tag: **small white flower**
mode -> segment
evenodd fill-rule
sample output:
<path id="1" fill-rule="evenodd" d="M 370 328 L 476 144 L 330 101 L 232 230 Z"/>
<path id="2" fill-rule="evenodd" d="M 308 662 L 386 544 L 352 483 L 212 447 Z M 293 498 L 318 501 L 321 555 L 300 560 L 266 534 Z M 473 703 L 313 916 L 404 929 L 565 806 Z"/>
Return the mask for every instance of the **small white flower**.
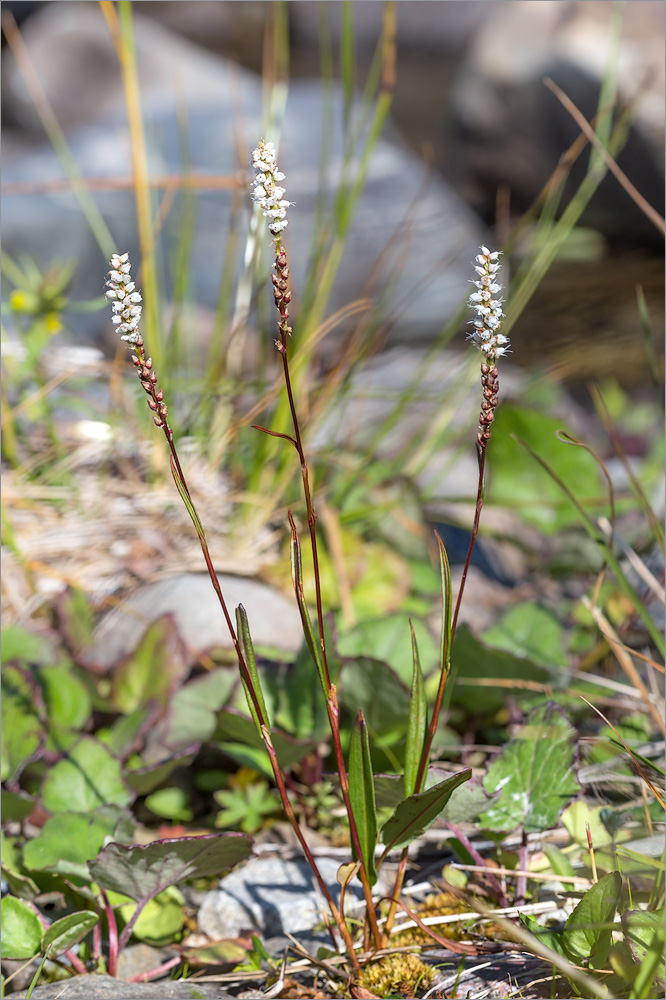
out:
<path id="1" fill-rule="evenodd" d="M 137 344 L 139 340 L 138 328 L 142 311 L 142 296 L 136 289 L 135 283 L 131 281 L 131 266 L 128 252 L 121 255 L 113 254 L 110 263 L 111 269 L 108 274 L 106 297 L 111 303 L 113 313 L 111 320 L 122 340 L 131 344 Z"/>
<path id="2" fill-rule="evenodd" d="M 263 210 L 263 216 L 272 220 L 268 227 L 270 232 L 275 236 L 287 226 L 286 211 L 291 203 L 282 197 L 286 194 L 285 189 L 276 183 L 285 179 L 285 174 L 277 170 L 275 145 L 271 142 L 266 142 L 262 139 L 252 153 L 253 168 L 257 171 L 252 188 L 252 198 Z"/>
<path id="3" fill-rule="evenodd" d="M 469 324 L 474 328 L 467 336 L 486 357 L 491 364 L 509 352 L 509 339 L 498 331 L 504 316 L 502 308 L 503 299 L 495 297 L 503 288 L 495 279 L 501 265 L 497 262 L 501 252 L 495 251 L 491 252 L 486 246 L 480 246 L 481 253 L 476 256 L 474 262 L 474 270 L 479 276 L 479 280 L 471 280 L 471 284 L 478 290 L 470 294 L 468 302 L 477 315 Z"/>

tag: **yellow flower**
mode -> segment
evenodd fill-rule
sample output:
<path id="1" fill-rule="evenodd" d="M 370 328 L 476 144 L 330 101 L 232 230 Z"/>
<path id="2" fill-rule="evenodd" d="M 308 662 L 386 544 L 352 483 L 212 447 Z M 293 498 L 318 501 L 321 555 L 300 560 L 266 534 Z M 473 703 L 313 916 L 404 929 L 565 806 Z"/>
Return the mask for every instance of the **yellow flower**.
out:
<path id="1" fill-rule="evenodd" d="M 46 329 L 51 334 L 55 334 L 63 328 L 59 318 L 58 314 L 54 312 L 49 312 L 46 317 Z"/>

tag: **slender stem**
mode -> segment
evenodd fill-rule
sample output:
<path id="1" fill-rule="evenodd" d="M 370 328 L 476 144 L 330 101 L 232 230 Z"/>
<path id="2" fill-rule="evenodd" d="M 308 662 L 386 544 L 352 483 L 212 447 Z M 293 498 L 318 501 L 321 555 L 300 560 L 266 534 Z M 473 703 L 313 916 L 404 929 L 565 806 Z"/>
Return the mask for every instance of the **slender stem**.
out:
<path id="1" fill-rule="evenodd" d="M 499 907 L 504 907 L 508 906 L 509 902 L 499 881 L 489 868 L 486 861 L 466 835 L 460 828 L 451 822 L 445 823 L 449 829 L 460 842 L 477 864 L 487 870 L 489 883 L 493 886 Z"/>
<path id="2" fill-rule="evenodd" d="M 515 905 L 518 906 L 525 904 L 527 889 L 527 875 L 521 874 L 517 880 L 515 894 Z M 526 832 L 523 828 L 522 832 L 521 843 L 519 855 L 519 870 L 526 873 L 528 862 L 528 841 Z"/>
<path id="3" fill-rule="evenodd" d="M 361 846 L 349 792 L 348 777 L 340 739 L 338 705 L 336 688 L 331 682 L 327 661 L 324 631 L 323 608 L 316 531 L 316 513 L 312 502 L 307 463 L 303 449 L 299 423 L 292 391 L 287 352 L 286 316 L 281 311 L 280 340 L 277 346 L 282 359 L 285 382 L 293 424 L 295 441 L 300 460 L 303 486 L 307 511 L 314 572 L 318 626 L 324 676 L 327 684 L 327 710 L 342 795 L 347 813 L 351 837 L 357 859 L 362 859 Z M 359 875 L 367 907 L 367 915 L 376 949 L 382 947 L 382 936 L 378 926 L 372 893 L 365 867 L 362 863 Z"/>
<path id="4" fill-rule="evenodd" d="M 109 939 L 108 966 L 108 972 L 110 976 L 115 977 L 117 973 L 118 941 L 117 925 L 114 912 L 104 888 L 100 888 L 101 895 L 107 920 Z"/>
<path id="5" fill-rule="evenodd" d="M 389 908 L 384 926 L 384 936 L 386 941 L 390 937 L 397 911 L 398 903 L 405 877 L 408 858 L 408 849 L 406 846 L 402 851 L 391 896 Z"/>
<path id="6" fill-rule="evenodd" d="M 477 445 L 479 456 L 479 475 L 475 513 L 471 537 L 461 579 L 460 587 L 457 599 L 452 623 L 451 634 L 452 640 L 455 633 L 468 571 L 478 533 L 484 498 L 484 478 L 486 454 L 486 443 Z"/>
<path id="7" fill-rule="evenodd" d="M 453 641 L 469 567 L 479 528 L 484 496 L 484 473 L 487 442 L 477 444 L 479 455 L 479 474 L 474 522 L 451 627 L 449 643 L 444 646 L 439 683 L 429 727 L 420 761 L 414 792 L 421 792 L 431 748 L 436 732 L 446 683 L 449 675 L 450 647 Z M 391 897 L 391 901 L 384 929 L 385 935 L 389 935 L 395 919 L 399 896 L 404 882 L 407 860 L 407 848 L 402 853 Z M 503 899 L 504 895 L 497 880 L 492 878 Z"/>
<path id="8" fill-rule="evenodd" d="M 147 982 L 159 978 L 167 972 L 181 964 L 183 960 L 182 956 L 178 955 L 165 962 L 160 966 L 145 973 L 141 973 L 130 977 L 125 981 L 138 983 Z"/>

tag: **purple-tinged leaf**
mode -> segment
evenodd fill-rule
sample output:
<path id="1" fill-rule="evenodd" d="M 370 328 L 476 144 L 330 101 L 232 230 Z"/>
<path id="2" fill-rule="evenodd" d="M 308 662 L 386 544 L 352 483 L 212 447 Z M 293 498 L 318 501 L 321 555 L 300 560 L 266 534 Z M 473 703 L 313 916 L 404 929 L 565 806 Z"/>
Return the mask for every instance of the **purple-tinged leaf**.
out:
<path id="1" fill-rule="evenodd" d="M 143 904 L 168 887 L 190 879 L 222 875 L 249 856 L 253 842 L 247 835 L 239 833 L 224 833 L 156 841 L 146 845 L 127 846 L 114 843 L 107 845 L 89 865 L 92 876 L 101 887 L 123 894 Z"/>

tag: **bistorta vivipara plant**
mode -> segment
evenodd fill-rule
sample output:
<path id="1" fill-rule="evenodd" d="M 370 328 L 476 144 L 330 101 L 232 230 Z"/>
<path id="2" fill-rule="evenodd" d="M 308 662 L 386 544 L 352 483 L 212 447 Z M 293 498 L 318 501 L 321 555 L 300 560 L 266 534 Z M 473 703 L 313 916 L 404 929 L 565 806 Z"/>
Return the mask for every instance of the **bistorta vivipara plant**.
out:
<path id="1" fill-rule="evenodd" d="M 293 427 L 293 435 L 254 425 L 260 430 L 291 442 L 299 456 L 314 573 L 316 612 L 316 632 L 311 620 L 304 591 L 300 541 L 294 518 L 290 512 L 292 580 L 307 645 L 323 689 L 340 788 L 347 815 L 354 863 L 341 869 L 342 892 L 337 906 L 319 871 L 292 808 L 272 741 L 270 724 L 257 671 L 247 617 L 242 607 L 237 608 L 235 628 L 210 557 L 204 531 L 181 468 L 163 394 L 139 329 L 143 300 L 132 279 L 128 253 L 112 255 L 106 294 L 112 305 L 114 326 L 129 349 L 155 423 L 166 435 L 174 481 L 195 525 L 211 581 L 216 592 L 235 648 L 248 707 L 267 750 L 283 807 L 328 904 L 333 923 L 328 926 L 336 949 L 342 944 L 354 971 L 361 965 L 344 914 L 344 893 L 347 882 L 356 875 L 362 884 L 366 907 L 363 948 L 372 953 L 385 945 L 393 923 L 405 869 L 407 845 L 440 814 L 454 789 L 471 775 L 468 768 L 425 790 L 432 741 L 436 732 L 444 688 L 449 674 L 451 644 L 468 564 L 478 529 L 482 503 L 484 459 L 498 400 L 497 360 L 507 352 L 509 340 L 498 331 L 503 315 L 497 279 L 499 253 L 483 247 L 476 259 L 477 281 L 470 302 L 477 314 L 470 337 L 483 354 L 481 373 L 483 393 L 477 440 L 479 456 L 479 493 L 471 543 L 455 614 L 452 616 L 450 574 L 444 545 L 439 538 L 444 601 L 439 689 L 429 720 L 414 636 L 414 677 L 410 705 L 410 725 L 407 737 L 404 796 L 388 822 L 378 832 L 368 730 L 361 710 L 358 714 L 350 738 L 349 762 L 345 762 L 339 725 L 337 692 L 329 671 L 317 543 L 317 520 L 289 369 L 290 315 L 289 263 L 282 236 L 288 224 L 285 176 L 277 167 L 275 144 L 261 140 L 251 155 L 255 173 L 251 196 L 265 218 L 273 243 L 272 287 L 278 316 L 275 344 L 280 356 Z M 386 925 L 381 931 L 372 892 L 381 862 L 397 847 L 404 848 Z M 384 842 L 384 851 L 377 862 L 375 856 L 378 838 Z"/>

